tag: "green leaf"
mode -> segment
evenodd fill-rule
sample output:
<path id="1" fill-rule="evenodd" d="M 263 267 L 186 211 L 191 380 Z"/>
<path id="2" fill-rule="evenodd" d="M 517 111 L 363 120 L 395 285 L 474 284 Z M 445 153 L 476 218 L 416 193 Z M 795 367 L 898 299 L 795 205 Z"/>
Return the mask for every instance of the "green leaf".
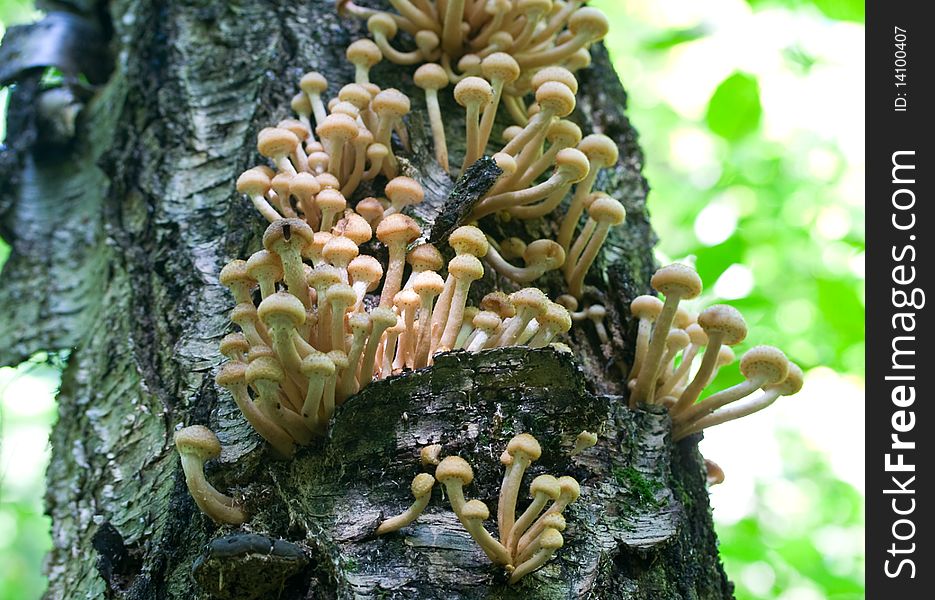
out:
<path id="1" fill-rule="evenodd" d="M 865 5 L 864 0 L 812 0 L 815 6 L 826 16 L 832 19 L 860 23 L 864 23 Z"/>
<path id="2" fill-rule="evenodd" d="M 754 76 L 744 73 L 736 72 L 720 83 L 709 101 L 706 117 L 707 125 L 712 132 L 728 140 L 737 140 L 757 130 L 762 116 L 758 81 Z"/>
<path id="3" fill-rule="evenodd" d="M 667 50 L 681 44 L 697 40 L 709 34 L 710 29 L 702 25 L 698 25 L 693 27 L 681 29 L 675 29 L 647 41 L 644 46 L 648 50 L 658 51 L 663 50 Z"/>

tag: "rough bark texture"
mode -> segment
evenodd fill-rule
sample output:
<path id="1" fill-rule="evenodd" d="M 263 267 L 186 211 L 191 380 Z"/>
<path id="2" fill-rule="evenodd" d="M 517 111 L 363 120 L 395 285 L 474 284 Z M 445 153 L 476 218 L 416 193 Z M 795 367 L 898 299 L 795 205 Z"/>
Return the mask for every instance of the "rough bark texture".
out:
<path id="1" fill-rule="evenodd" d="M 232 300 L 216 279 L 222 264 L 257 249 L 264 224 L 234 191 L 235 176 L 257 160 L 253 143 L 258 129 L 287 115 L 288 101 L 302 72 L 313 68 L 327 74 L 334 90 L 353 76 L 342 49 L 365 31 L 360 23 L 337 18 L 330 2 L 116 0 L 105 5 L 89 1 L 57 4 L 94 24 L 113 61 L 111 75 L 92 91 L 66 78 L 71 107 L 81 106 L 73 135 L 56 104 L 43 102 L 36 65 L 25 61 L 11 98 L 8 143 L 0 157 L 0 210 L 3 236 L 14 247 L 0 286 L 0 364 L 13 364 L 39 350 L 70 350 L 52 443 L 47 500 L 55 547 L 48 561 L 49 598 L 570 598 L 729 598 L 732 594 L 717 555 L 701 461 L 693 440 L 673 446 L 665 411 L 629 411 L 620 394 L 635 331 L 625 309 L 631 298 L 645 291 L 653 265 L 640 148 L 623 111 L 626 97 L 602 48 L 594 48 L 594 66 L 582 73 L 577 120 L 585 131 L 602 131 L 620 143 L 621 162 L 601 177 L 601 187 L 623 201 L 629 214 L 589 278 L 589 297 L 607 304 L 612 345 L 602 348 L 590 326 L 576 326 L 568 343 L 573 351 L 512 349 L 442 356 L 433 368 L 375 383 L 341 407 L 329 439 L 302 451 L 291 462 L 275 462 L 228 398 L 212 384 Z M 477 477 L 466 493 L 494 507 L 501 473 L 498 457 L 510 436 L 523 430 L 536 435 L 545 450 L 531 473 L 571 474 L 582 483 L 583 498 L 570 509 L 566 545 L 546 568 L 511 587 L 461 528 L 438 490 L 424 517 L 399 533 L 377 538 L 372 533 L 383 516 L 397 513 L 409 503 L 408 482 L 419 469 L 418 448 L 435 442 L 471 461 Z M 171 439 L 178 424 L 204 423 L 217 431 L 225 450 L 221 460 L 209 465 L 208 479 L 243 498 L 254 517 L 240 530 L 220 529 L 199 513 L 188 495 Z M 454 183 L 433 163 L 422 104 L 416 100 L 410 121 L 413 149 L 406 166 L 426 186 L 428 200 L 416 211 L 428 232 L 440 213 L 451 219 L 446 199 Z M 373 80 L 413 92 L 409 70 L 381 64 Z M 450 99 L 445 111 L 454 164 L 460 163 L 458 110 Z M 577 457 L 568 454 L 576 436 L 583 429 L 600 432 L 600 444 Z M 558 278 L 545 278 L 552 296 L 562 289 Z M 527 235 L 549 231 L 545 222 L 528 227 Z M 510 234 L 516 223 L 490 224 Z"/>

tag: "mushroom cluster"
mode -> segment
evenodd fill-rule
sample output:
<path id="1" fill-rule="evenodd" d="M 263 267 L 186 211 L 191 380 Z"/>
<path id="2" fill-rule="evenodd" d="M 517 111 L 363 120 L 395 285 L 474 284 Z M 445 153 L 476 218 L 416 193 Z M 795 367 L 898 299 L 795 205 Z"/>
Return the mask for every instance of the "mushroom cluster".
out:
<path id="1" fill-rule="evenodd" d="M 664 296 L 664 302 L 653 295 L 639 296 L 630 303 L 631 314 L 639 320 L 635 358 L 629 374 L 630 405 L 661 404 L 668 407 L 673 423 L 673 438 L 678 440 L 703 429 L 748 415 L 767 407 L 779 397 L 797 393 L 803 385 L 803 371 L 788 359 L 782 351 L 772 346 L 756 346 L 744 353 L 739 362 L 744 381 L 699 400 L 705 388 L 712 383 L 721 368 L 734 362 L 735 354 L 731 348 L 746 339 L 747 326 L 743 316 L 732 306 L 721 304 L 711 305 L 695 316 L 679 305 L 681 300 L 689 300 L 701 295 L 702 282 L 694 268 L 679 262 L 658 269 L 650 281 L 653 288 Z"/>
<path id="2" fill-rule="evenodd" d="M 425 473 L 417 475 L 412 484 L 412 491 L 415 501 L 405 512 L 384 521 L 377 530 L 378 535 L 395 531 L 413 522 L 427 506 L 435 479 L 443 485 L 453 510 L 464 527 L 492 562 L 502 566 L 510 575 L 510 583 L 514 583 L 544 565 L 563 544 L 562 532 L 566 527 L 563 511 L 581 495 L 579 483 L 570 476 L 556 477 L 546 474 L 535 477 L 529 486 L 531 501 L 523 512 L 517 516 L 517 501 L 526 469 L 541 456 L 541 444 L 532 436 L 523 432 L 511 439 L 501 457 L 505 472 L 500 491 L 497 512 L 498 538 L 489 533 L 483 523 L 490 515 L 488 506 L 480 500 L 466 500 L 462 489 L 474 480 L 473 470 L 468 462 L 457 456 L 447 456 L 437 464 L 434 477 Z"/>

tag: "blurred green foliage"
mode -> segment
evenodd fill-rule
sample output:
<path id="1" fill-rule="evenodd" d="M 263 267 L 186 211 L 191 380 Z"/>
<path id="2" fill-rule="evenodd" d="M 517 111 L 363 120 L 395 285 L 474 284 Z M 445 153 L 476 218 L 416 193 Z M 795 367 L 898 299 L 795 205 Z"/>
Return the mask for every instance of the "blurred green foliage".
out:
<path id="1" fill-rule="evenodd" d="M 593 0 L 609 16 L 613 25 L 607 42 L 630 95 L 629 113 L 639 131 L 647 158 L 646 175 L 653 189 L 649 204 L 663 259 L 693 258 L 708 287 L 703 303 L 725 299 L 743 311 L 754 333 L 749 343 L 776 343 L 805 368 L 824 364 L 841 373 L 863 373 L 862 198 L 854 198 L 853 148 L 847 148 L 835 131 L 803 130 L 776 136 L 765 94 L 795 77 L 806 78 L 829 60 L 807 40 L 790 39 L 774 56 L 780 66 L 763 73 L 740 60 L 748 49 L 739 46 L 721 55 L 722 63 L 705 63 L 705 72 L 724 74 L 694 110 L 682 98 L 700 91 L 691 80 L 672 86 L 675 61 L 717 35 L 722 20 L 735 17 L 743 0 L 706 2 L 704 17 L 686 19 L 676 0 Z M 826 458 L 794 433 L 784 433 L 783 479 L 756 482 L 754 511 L 734 523 L 718 525 L 722 555 L 740 600 L 786 598 L 845 599 L 862 598 L 862 496 L 830 471 Z M 45 586 L 40 564 L 50 545 L 48 519 L 42 513 L 44 461 L 39 461 L 31 476 L 10 481 L 0 472 L 0 600 L 38 598 Z M 55 413 L 51 405 L 40 411 L 19 410 L 21 400 L 32 401 L 54 389 L 59 372 L 39 357 L 17 369 L 0 369 L 0 443 L 30 431 L 44 439 Z M 822 25 L 822 20 L 863 23 L 863 0 L 745 0 L 751 11 L 774 18 L 777 28 L 787 26 L 790 15 Z M 0 0 L 0 26 L 34 18 L 31 0 Z M 15 381 L 23 389 L 24 381 L 30 382 L 15 400 L 2 392 Z M 740 378 L 735 368 L 718 382 L 726 386 Z M 0 239 L 0 266 L 10 250 Z M 853 48 L 856 61 L 862 49 Z"/>

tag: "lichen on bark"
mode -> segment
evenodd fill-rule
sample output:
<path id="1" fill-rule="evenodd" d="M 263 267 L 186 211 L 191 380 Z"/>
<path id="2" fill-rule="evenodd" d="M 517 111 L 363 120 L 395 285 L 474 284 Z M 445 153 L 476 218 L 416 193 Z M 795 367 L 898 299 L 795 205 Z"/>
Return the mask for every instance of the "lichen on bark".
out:
<path id="1" fill-rule="evenodd" d="M 258 160 L 253 145 L 258 129 L 288 115 L 288 99 L 301 72 L 316 68 L 335 82 L 351 81 L 353 69 L 342 57 L 346 43 L 367 33 L 361 23 L 338 18 L 330 1 L 295 3 L 240 0 L 231 3 L 117 0 L 56 4 L 103 22 L 114 63 L 111 77 L 84 102 L 74 139 L 62 147 L 43 143 L 33 111 L 39 88 L 24 80 L 12 94 L 10 129 L 21 143 L 8 145 L 0 162 L 2 232 L 13 248 L 0 286 L 0 364 L 13 364 L 41 349 L 71 349 L 60 394 L 46 502 L 54 523 L 47 598 L 108 597 L 134 599 L 209 597 L 204 572 L 193 578 L 192 569 L 221 535 L 255 534 L 302 549 L 307 564 L 276 562 L 286 573 L 280 598 L 728 598 L 732 591 L 719 564 L 700 458 L 692 440 L 671 445 L 667 416 L 657 411 L 630 412 L 620 400 L 636 327 L 628 318 L 628 301 L 648 289 L 654 239 L 646 213 L 641 151 L 624 111 L 626 96 L 602 47 L 594 47 L 592 67 L 581 73 L 576 121 L 617 141 L 623 158 L 598 181 L 627 207 L 628 222 L 615 233 L 588 280 L 588 296 L 608 306 L 612 348 L 603 349 L 588 326 L 574 328 L 568 341 L 572 354 L 521 348 L 441 356 L 435 367 L 373 384 L 341 407 L 329 439 L 300 453 L 292 462 L 275 462 L 213 379 L 232 301 L 216 279 L 223 264 L 258 248 L 263 225 L 233 186 L 238 173 Z M 396 513 L 408 503 L 408 482 L 419 469 L 418 448 L 436 442 L 470 460 L 477 476 L 467 495 L 493 503 L 501 473 L 498 457 L 510 436 L 523 430 L 534 434 L 543 443 L 543 458 L 532 468 L 578 477 L 585 493 L 570 511 L 566 547 L 540 572 L 511 587 L 469 539 L 437 491 L 425 515 L 411 527 L 377 540 L 372 533 L 381 518 Z M 207 471 L 217 488 L 242 495 L 255 517 L 240 531 L 220 530 L 198 513 L 187 493 L 171 440 L 176 425 L 203 422 L 219 433 L 225 452 Z M 416 101 L 409 121 L 414 152 L 405 159 L 427 191 L 418 218 L 433 224 L 454 184 L 433 161 L 423 107 Z M 381 63 L 372 76 L 419 97 L 408 70 Z M 459 107 L 443 94 L 453 161 L 458 162 Z M 599 432 L 599 445 L 572 459 L 568 453 L 581 429 Z M 253 569 L 272 560 L 272 547 L 231 557 Z M 500 223 L 502 235 L 550 233 L 549 222 L 522 226 Z M 556 275 L 542 281 L 553 298 L 563 285 Z"/>

